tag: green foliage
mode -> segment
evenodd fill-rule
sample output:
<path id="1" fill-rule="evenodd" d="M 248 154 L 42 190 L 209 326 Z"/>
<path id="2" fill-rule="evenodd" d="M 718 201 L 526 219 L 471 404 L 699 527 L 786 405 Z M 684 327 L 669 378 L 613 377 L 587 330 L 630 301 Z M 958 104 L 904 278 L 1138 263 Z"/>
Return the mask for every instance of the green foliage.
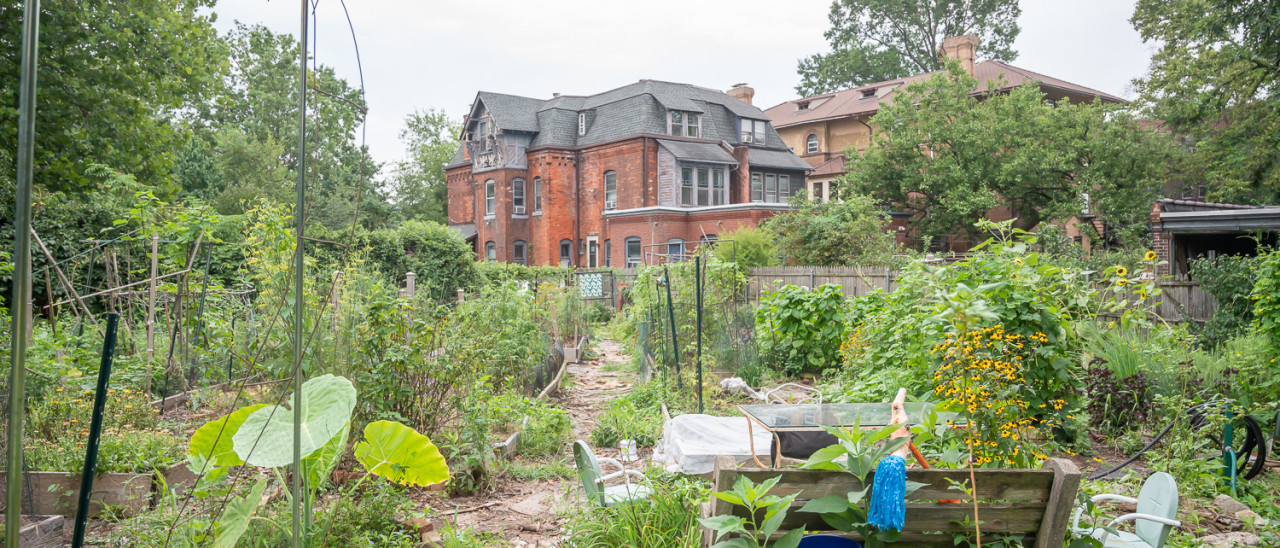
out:
<path id="1" fill-rule="evenodd" d="M 979 83 L 953 62 L 946 72 L 897 90 L 896 100 L 880 109 L 875 118 L 880 128 L 871 146 L 848 161 L 849 172 L 844 179 L 850 189 L 913 214 L 910 223 L 919 234 L 937 238 L 965 228 L 975 237 L 981 234 L 973 224 L 995 207 L 1011 207 L 1020 228 L 1030 229 L 1046 220 L 1069 219 L 1079 214 L 1082 194 L 1089 194 L 1092 211 L 1105 213 L 1110 223 L 1121 226 L 1145 223 L 1175 150 L 1169 137 L 1139 126 L 1133 115 L 1112 104 L 1049 103 L 1038 85 L 1028 84 L 1004 93 L 971 94 Z"/>
<path id="2" fill-rule="evenodd" d="M 1137 3 L 1131 22 L 1144 40 L 1156 47 L 1148 75 L 1135 82 L 1146 114 L 1162 121 L 1173 133 L 1185 136 L 1192 153 L 1178 168 L 1184 180 L 1205 185 L 1211 200 L 1241 203 L 1274 204 L 1280 197 L 1280 103 L 1276 101 L 1280 74 L 1280 28 L 1276 24 L 1275 3 L 1269 0 L 1142 0 Z"/>
<path id="3" fill-rule="evenodd" d="M 520 385 L 530 369 L 544 358 L 549 350 L 546 330 L 541 323 L 544 319 L 542 310 L 537 307 L 533 293 L 508 286 L 465 301 L 448 316 L 442 332 L 445 339 L 443 350 L 450 360 L 477 376 L 487 376 L 497 389 Z"/>
<path id="4" fill-rule="evenodd" d="M 749 269 L 755 267 L 777 266 L 779 254 L 776 234 L 755 226 L 744 225 L 735 230 L 720 234 L 718 241 L 714 245 L 714 253 L 718 260 L 727 263 L 733 263 L 742 269 Z"/>
<path id="5" fill-rule="evenodd" d="M 235 466 L 244 464 L 244 460 L 236 453 L 233 447 L 233 438 L 248 417 L 259 409 L 268 406 L 265 404 L 256 404 L 241 408 L 221 418 L 207 423 L 199 428 L 193 433 L 188 449 L 188 454 L 207 460 L 211 466 Z"/>
<path id="6" fill-rule="evenodd" d="M 480 279 L 475 266 L 472 247 L 462 239 L 460 234 L 437 222 L 408 221 L 394 229 L 382 229 L 360 234 L 360 246 L 367 248 L 367 256 L 371 266 L 389 279 L 398 283 L 404 281 L 406 272 L 414 272 L 416 276 L 416 292 L 438 299 L 448 299 L 453 297 L 457 289 L 470 290 L 477 285 Z"/>
<path id="7" fill-rule="evenodd" d="M 260 467 L 280 467 L 293 463 L 294 415 L 301 415 L 301 454 L 308 455 L 322 448 L 339 433 L 348 428 L 351 415 L 356 402 L 356 390 L 350 381 L 344 378 L 328 374 L 305 381 L 302 386 L 301 409 L 286 408 L 282 405 L 261 408 L 249 415 L 233 437 L 234 450 L 245 462 Z M 294 401 L 291 395 L 287 401 Z"/>
<path id="8" fill-rule="evenodd" d="M 163 432 L 142 431 L 131 429 L 104 429 L 99 446 L 99 455 L 94 469 L 100 473 L 150 473 L 157 470 L 163 470 L 182 462 L 184 445 L 182 439 Z M 58 471 L 77 473 L 83 470 L 86 447 L 88 421 L 86 417 L 81 431 L 51 439 L 27 438 L 25 449 L 26 466 L 31 470 Z"/>
<path id="9" fill-rule="evenodd" d="M 354 446 L 355 457 L 369 472 L 383 477 L 392 482 L 407 485 L 427 486 L 449 480 L 449 471 L 444 459 L 435 445 L 425 436 L 404 425 L 388 421 L 379 421 L 367 425 L 364 430 L 365 440 Z"/>
<path id="10" fill-rule="evenodd" d="M 1212 295 L 1218 304 L 1210 318 L 1202 327 L 1198 334 L 1200 346 L 1214 348 L 1252 326 L 1253 320 L 1253 300 L 1250 296 L 1257 279 L 1256 265 L 1259 259 L 1245 256 L 1225 255 L 1212 258 L 1202 257 L 1192 262 L 1190 274 L 1193 279 L 1201 282 L 1201 287 Z"/>
<path id="11" fill-rule="evenodd" d="M 240 538 L 246 531 L 253 514 L 259 505 L 268 483 L 266 478 L 260 478 L 245 496 L 232 498 L 226 505 L 217 525 L 212 546 L 218 548 L 234 548 Z"/>
<path id="12" fill-rule="evenodd" d="M 642 266 L 628 289 L 632 304 L 628 310 L 628 317 L 622 328 L 629 333 L 637 333 L 637 324 L 660 318 L 665 328 L 659 332 L 650 333 L 651 343 L 662 349 L 657 355 L 662 365 L 671 369 L 670 325 L 668 321 L 668 283 L 670 292 L 679 345 L 679 354 L 682 360 L 691 360 L 697 351 L 697 320 L 695 263 L 691 260 L 658 266 Z M 741 293 L 746 285 L 746 277 L 734 263 L 725 263 L 713 256 L 703 259 L 703 337 L 724 331 L 733 320 L 736 308 L 730 304 L 742 301 Z M 711 370 L 718 365 L 709 360 L 710 356 L 704 355 L 704 366 Z M 642 357 L 644 352 L 635 352 Z"/>
<path id="13" fill-rule="evenodd" d="M 590 434 L 591 444 L 596 447 L 616 447 L 621 439 L 635 439 L 639 447 L 653 446 L 660 437 L 663 423 L 663 417 L 661 409 L 663 402 L 672 396 L 672 392 L 662 382 L 652 381 L 634 385 L 632 391 L 605 404 L 604 413 L 596 422 L 596 426 Z M 673 415 L 679 411 L 672 410 Z"/>
<path id="14" fill-rule="evenodd" d="M 666 480 L 660 478 L 653 481 L 654 492 L 649 498 L 626 505 L 581 510 L 571 516 L 568 528 L 572 535 L 574 545 L 583 548 L 608 548 L 620 546 L 641 546 L 655 548 L 695 548 L 701 545 L 701 529 L 696 518 L 700 512 L 700 505 L 706 498 L 709 485 L 697 479 L 673 478 Z"/>
<path id="15" fill-rule="evenodd" d="M 802 82 L 795 87 L 798 94 L 806 96 L 943 69 L 939 54 L 944 38 L 975 34 L 980 39 L 980 52 L 983 58 L 1010 61 L 1018 57 L 1012 46 L 1020 30 L 1017 21 L 1021 11 L 1017 2 L 1006 0 L 933 1 L 909 4 L 885 0 L 833 0 L 829 16 L 831 28 L 824 34 L 832 49 L 830 53 L 812 55 L 800 60 L 798 70 Z"/>
<path id="16" fill-rule="evenodd" d="M 775 363 L 781 363 L 786 375 L 795 375 L 802 372 L 816 373 L 839 364 L 839 350 L 847 328 L 844 310 L 844 296 L 840 286 L 827 284 L 812 290 L 792 285 L 788 285 L 761 298 L 760 306 L 756 312 L 756 336 L 762 352 L 773 354 Z"/>
<path id="17" fill-rule="evenodd" d="M 1280 354 L 1280 297 L 1280 271 L 1280 250 L 1274 250 L 1258 258 L 1256 266 L 1257 270 L 1257 280 L 1252 292 L 1254 323 L 1255 328 L 1270 344 L 1273 354 Z"/>
<path id="18" fill-rule="evenodd" d="M 443 224 L 447 222 L 447 190 L 444 167 L 450 161 L 460 145 L 457 137 L 461 131 L 461 124 L 452 120 L 440 109 L 417 110 L 405 118 L 405 126 L 398 135 L 406 144 L 411 156 L 398 164 L 392 179 L 392 185 L 400 214 L 407 219 L 432 221 Z"/>
<path id="19" fill-rule="evenodd" d="M 714 540 L 719 541 L 712 548 L 762 548 L 767 545 L 776 548 L 795 548 L 799 543 L 804 531 L 800 529 L 789 531 L 772 543 L 767 542 L 785 519 L 797 494 L 781 497 L 769 494 L 781 479 L 779 475 L 757 485 L 744 475 L 740 475 L 729 492 L 713 492 L 712 495 L 731 504 L 744 507 L 750 517 L 746 518 L 730 515 L 717 515 L 697 520 L 704 526 L 715 531 Z M 737 535 L 727 540 L 720 541 L 727 535 Z"/>
<path id="20" fill-rule="evenodd" d="M 892 264 L 897 247 L 895 235 L 886 229 L 890 219 L 870 196 L 844 193 L 839 201 L 817 202 L 795 197 L 792 202 L 793 210 L 771 217 L 764 225 L 777 239 L 777 244 L 787 264 L 808 266 L 875 266 Z"/>

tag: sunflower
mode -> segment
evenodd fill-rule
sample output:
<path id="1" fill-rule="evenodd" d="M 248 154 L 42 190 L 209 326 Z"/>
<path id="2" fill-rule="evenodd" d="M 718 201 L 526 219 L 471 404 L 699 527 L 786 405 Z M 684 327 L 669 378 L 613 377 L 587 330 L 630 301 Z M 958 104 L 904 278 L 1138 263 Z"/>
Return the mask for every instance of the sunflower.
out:
<path id="1" fill-rule="evenodd" d="M 1145 254 L 1144 258 L 1145 258 L 1146 261 L 1154 261 L 1157 257 L 1156 253 L 1152 250 L 1148 250 Z"/>
<path id="2" fill-rule="evenodd" d="M 1127 279 L 1121 278 L 1116 281 L 1116 285 L 1121 287 L 1126 285 L 1129 281 Z"/>
<path id="3" fill-rule="evenodd" d="M 1116 268 L 1116 275 L 1119 276 L 1123 277 L 1127 276 L 1128 272 L 1126 268 L 1122 266 Z"/>

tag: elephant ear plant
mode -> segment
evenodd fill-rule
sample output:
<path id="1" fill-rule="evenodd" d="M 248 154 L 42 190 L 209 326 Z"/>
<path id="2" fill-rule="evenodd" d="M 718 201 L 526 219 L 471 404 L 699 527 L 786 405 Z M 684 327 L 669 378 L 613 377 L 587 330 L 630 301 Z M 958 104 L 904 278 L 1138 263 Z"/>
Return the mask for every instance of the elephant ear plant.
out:
<path id="1" fill-rule="evenodd" d="M 302 472 L 307 482 L 306 504 L 308 517 L 318 487 L 324 483 L 345 452 L 351 424 L 350 419 L 357 400 L 357 390 L 347 378 L 325 375 L 308 380 L 302 387 L 301 408 L 292 409 L 285 406 L 251 405 L 204 425 L 193 434 L 189 447 L 189 466 L 198 474 L 205 472 L 193 491 L 198 496 L 207 496 L 225 480 L 231 467 L 246 465 L 270 469 L 282 485 L 287 483 L 284 476 L 285 468 L 292 464 L 293 424 L 295 414 L 301 417 Z M 389 421 L 378 421 L 365 426 L 364 439 L 355 446 L 355 458 L 370 473 L 346 488 L 330 510 L 331 514 L 372 475 L 400 484 L 426 486 L 449 479 L 449 470 L 438 448 L 425 436 L 402 424 Z M 211 538 L 195 538 L 195 542 L 209 542 L 216 547 L 232 547 L 247 529 L 269 480 L 261 477 L 246 496 L 230 500 L 213 526 Z"/>

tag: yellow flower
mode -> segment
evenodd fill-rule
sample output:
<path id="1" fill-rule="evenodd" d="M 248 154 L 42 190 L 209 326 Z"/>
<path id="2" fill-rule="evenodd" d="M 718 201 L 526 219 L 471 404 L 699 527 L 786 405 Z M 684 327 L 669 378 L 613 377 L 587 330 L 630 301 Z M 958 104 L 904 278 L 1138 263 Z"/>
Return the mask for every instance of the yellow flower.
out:
<path id="1" fill-rule="evenodd" d="M 1148 250 L 1144 256 L 1145 260 L 1149 261 L 1153 261 L 1155 260 L 1157 256 L 1155 252 L 1151 250 Z"/>
<path id="2" fill-rule="evenodd" d="M 1138 293 L 1137 293 L 1140 299 L 1146 299 L 1147 295 L 1145 290 L 1139 290 Z"/>
<path id="3" fill-rule="evenodd" d="M 1127 276 L 1128 272 L 1126 268 L 1122 266 L 1116 268 L 1116 275 L 1119 276 L 1123 277 Z"/>
<path id="4" fill-rule="evenodd" d="M 1129 281 L 1127 279 L 1121 278 L 1116 281 L 1116 285 L 1121 287 L 1126 285 Z"/>

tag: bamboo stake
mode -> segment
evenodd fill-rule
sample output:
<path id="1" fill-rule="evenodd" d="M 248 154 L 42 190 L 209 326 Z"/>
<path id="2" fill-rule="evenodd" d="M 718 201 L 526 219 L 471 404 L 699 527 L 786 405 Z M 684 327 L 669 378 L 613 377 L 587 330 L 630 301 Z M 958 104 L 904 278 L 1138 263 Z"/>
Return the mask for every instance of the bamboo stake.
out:
<path id="1" fill-rule="evenodd" d="M 51 264 L 61 283 L 72 297 L 80 306 L 92 322 L 97 325 L 97 320 L 73 286 L 67 279 L 60 267 L 58 267 L 55 260 L 42 241 L 33 227 L 31 227 L 30 232 L 34 241 L 42 253 Z"/>

